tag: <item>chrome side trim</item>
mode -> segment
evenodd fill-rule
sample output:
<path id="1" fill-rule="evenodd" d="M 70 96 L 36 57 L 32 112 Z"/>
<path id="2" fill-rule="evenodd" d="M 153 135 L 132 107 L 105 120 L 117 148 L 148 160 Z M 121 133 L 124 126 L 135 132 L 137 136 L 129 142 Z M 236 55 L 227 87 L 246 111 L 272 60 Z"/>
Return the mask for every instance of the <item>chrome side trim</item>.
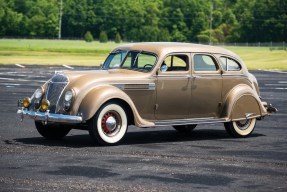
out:
<path id="1" fill-rule="evenodd" d="M 144 84 L 110 84 L 122 90 L 155 90 L 156 86 L 155 87 L 155 83 L 148 83 Z"/>
<path id="2" fill-rule="evenodd" d="M 169 120 L 165 120 L 157 121 L 155 122 L 155 126 L 162 126 L 179 125 L 198 124 L 205 124 L 216 123 L 220 123 L 229 122 L 230 120 L 226 118 L 194 118 L 190 119 L 183 119 Z"/>
<path id="3" fill-rule="evenodd" d="M 191 75 L 157 75 L 156 77 L 162 78 L 177 79 L 187 79 L 191 78 Z"/>
<path id="4" fill-rule="evenodd" d="M 38 121 L 50 122 L 65 123 L 71 123 L 73 124 L 77 123 L 81 123 L 83 120 L 81 116 L 74 116 L 59 114 L 55 114 L 47 112 L 41 112 L 29 111 L 25 109 L 18 109 L 17 113 L 20 117 L 22 119 L 26 116 Z"/>

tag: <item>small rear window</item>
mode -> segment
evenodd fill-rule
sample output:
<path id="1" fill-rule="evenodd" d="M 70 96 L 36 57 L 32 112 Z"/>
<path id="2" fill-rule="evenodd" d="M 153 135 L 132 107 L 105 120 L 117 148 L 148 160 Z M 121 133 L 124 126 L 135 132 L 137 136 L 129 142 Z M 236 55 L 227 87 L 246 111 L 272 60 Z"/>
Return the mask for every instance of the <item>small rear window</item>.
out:
<path id="1" fill-rule="evenodd" d="M 233 59 L 226 57 L 220 57 L 220 63 L 222 67 L 225 71 L 239 71 L 241 70 L 241 66 L 238 62 Z"/>

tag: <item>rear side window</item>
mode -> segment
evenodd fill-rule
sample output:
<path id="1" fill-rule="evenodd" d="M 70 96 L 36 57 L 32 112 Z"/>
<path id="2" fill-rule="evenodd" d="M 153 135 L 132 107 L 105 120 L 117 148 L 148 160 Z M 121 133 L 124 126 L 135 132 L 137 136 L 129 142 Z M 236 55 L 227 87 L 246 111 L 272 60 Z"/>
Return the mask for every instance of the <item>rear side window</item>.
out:
<path id="1" fill-rule="evenodd" d="M 166 57 L 162 65 L 166 65 L 167 67 L 167 71 L 187 71 L 188 69 L 188 56 L 186 55 L 170 55 Z"/>
<path id="2" fill-rule="evenodd" d="M 213 59 L 210 55 L 198 54 L 196 55 L 194 55 L 194 70 L 197 71 L 217 71 L 218 69 L 218 68 L 214 59 L 214 57 Z"/>
<path id="3" fill-rule="evenodd" d="M 225 71 L 239 71 L 241 70 L 241 66 L 238 62 L 233 59 L 226 57 L 220 57 L 220 63 L 222 67 Z"/>

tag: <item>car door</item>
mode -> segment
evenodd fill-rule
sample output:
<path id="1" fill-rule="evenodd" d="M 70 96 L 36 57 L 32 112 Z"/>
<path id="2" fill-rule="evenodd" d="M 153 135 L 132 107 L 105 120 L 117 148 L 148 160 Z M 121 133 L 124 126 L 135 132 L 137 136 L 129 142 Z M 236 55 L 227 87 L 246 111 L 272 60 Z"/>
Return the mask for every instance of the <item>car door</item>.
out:
<path id="1" fill-rule="evenodd" d="M 190 89 L 191 84 L 190 81 L 190 67 L 189 60 L 190 62 L 190 57 L 188 53 L 178 53 L 174 54 L 167 55 L 161 65 L 161 70 L 158 71 L 157 78 L 157 92 L 156 105 L 155 116 L 157 120 L 167 120 L 189 118 L 189 112 L 190 98 L 191 94 Z"/>
<path id="2" fill-rule="evenodd" d="M 221 108 L 222 102 L 222 78 L 221 71 L 216 59 L 211 54 L 197 53 L 193 55 L 192 64 L 193 68 L 192 72 L 191 93 L 191 103 L 190 101 L 191 118 L 215 118 L 220 117 Z"/>

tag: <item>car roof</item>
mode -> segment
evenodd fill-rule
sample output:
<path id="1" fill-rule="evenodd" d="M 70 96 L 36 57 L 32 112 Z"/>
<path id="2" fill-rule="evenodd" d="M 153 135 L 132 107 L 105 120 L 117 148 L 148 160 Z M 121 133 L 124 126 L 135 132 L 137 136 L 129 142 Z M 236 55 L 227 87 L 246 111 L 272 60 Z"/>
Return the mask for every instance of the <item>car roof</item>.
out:
<path id="1" fill-rule="evenodd" d="M 221 54 L 233 56 L 239 60 L 241 60 L 239 56 L 234 53 L 233 52 L 221 47 L 207 45 L 198 44 L 188 43 L 168 42 L 145 42 L 141 43 L 133 43 L 125 44 L 121 45 L 113 50 L 113 51 L 122 50 L 139 50 L 143 51 L 152 52 L 158 55 L 166 54 L 174 52 L 187 52 L 204 53 Z"/>

